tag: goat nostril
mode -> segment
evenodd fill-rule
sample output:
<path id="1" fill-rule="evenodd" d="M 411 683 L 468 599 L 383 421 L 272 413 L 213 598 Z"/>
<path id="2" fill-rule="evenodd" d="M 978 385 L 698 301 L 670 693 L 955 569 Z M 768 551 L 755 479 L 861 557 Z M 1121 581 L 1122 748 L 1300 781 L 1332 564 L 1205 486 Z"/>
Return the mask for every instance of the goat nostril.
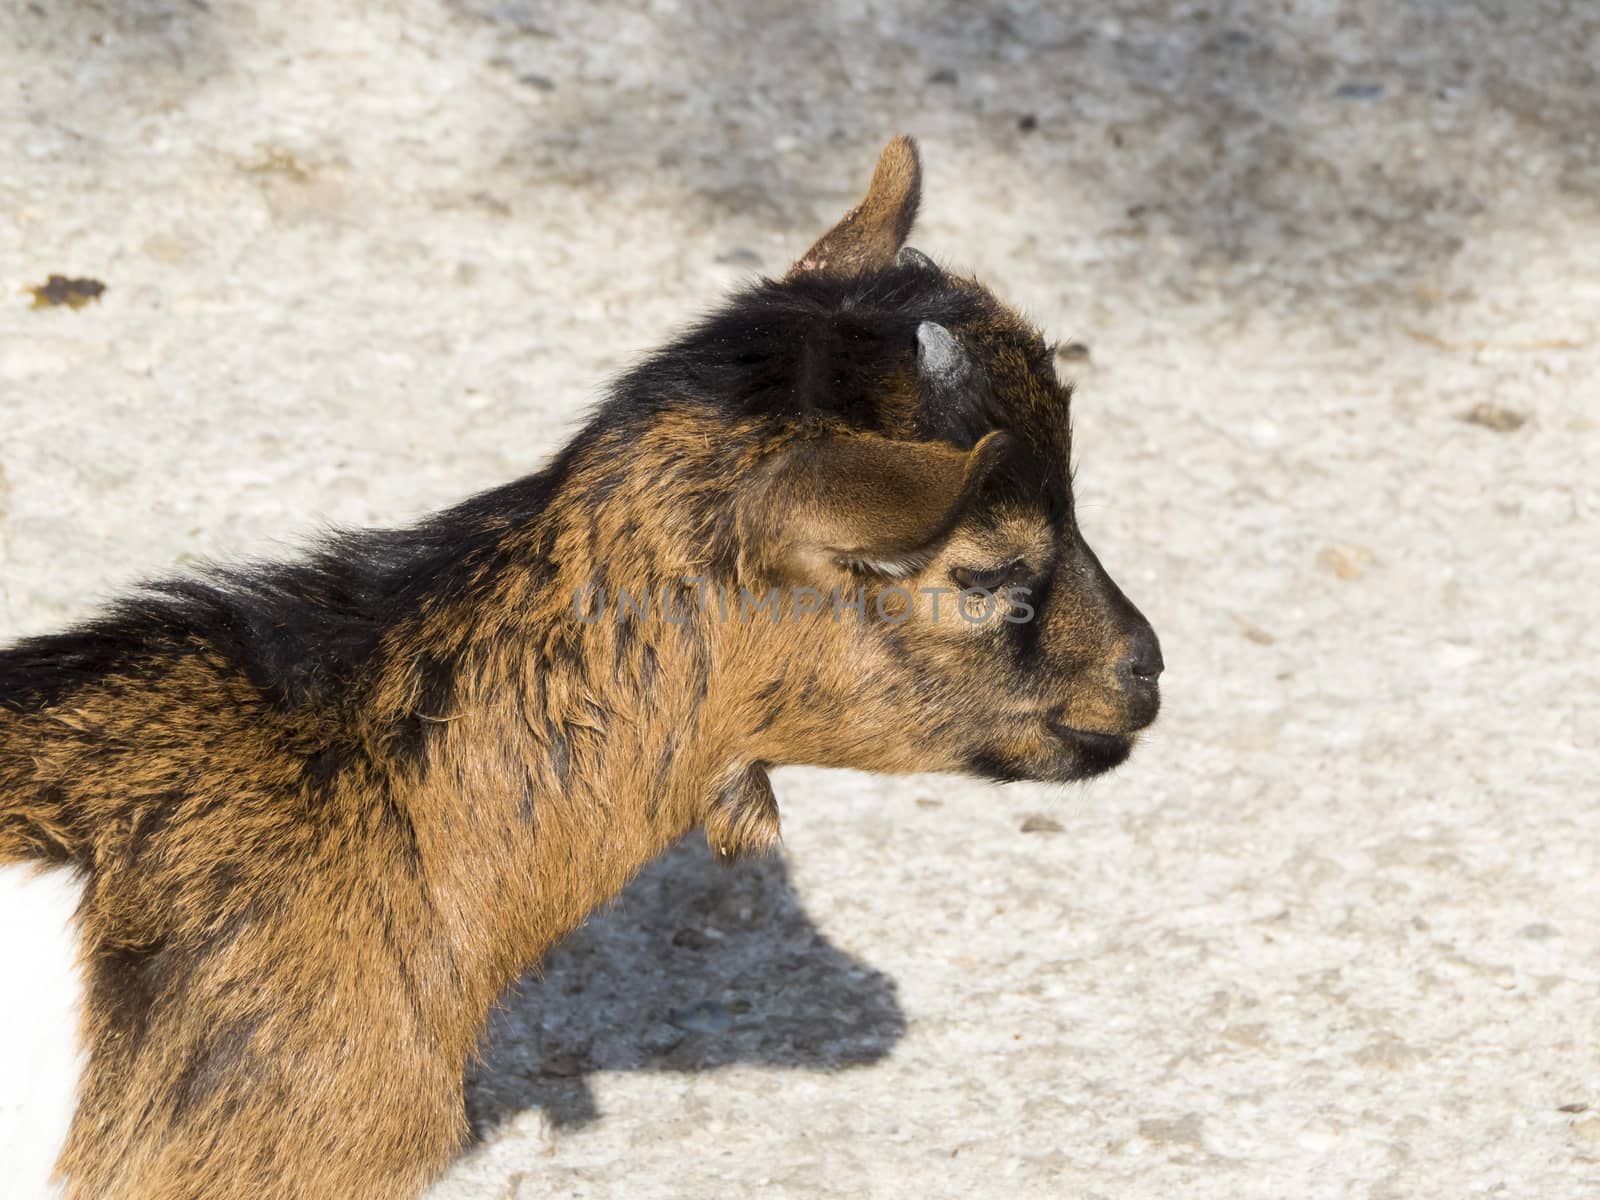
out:
<path id="1" fill-rule="evenodd" d="M 1123 671 L 1129 676 L 1143 683 L 1154 684 L 1164 669 L 1164 663 L 1159 644 L 1153 634 L 1136 638 L 1132 652 L 1123 664 Z"/>

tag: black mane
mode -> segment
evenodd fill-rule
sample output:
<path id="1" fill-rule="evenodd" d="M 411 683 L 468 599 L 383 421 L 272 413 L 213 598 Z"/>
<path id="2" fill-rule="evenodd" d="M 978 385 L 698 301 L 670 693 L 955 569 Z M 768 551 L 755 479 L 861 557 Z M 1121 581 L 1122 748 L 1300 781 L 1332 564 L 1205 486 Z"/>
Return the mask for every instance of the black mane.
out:
<path id="1" fill-rule="evenodd" d="M 0 651 L 0 705 L 21 712 L 51 706 L 77 687 L 114 673 L 133 679 L 158 670 L 172 654 L 213 654 L 235 665 L 275 706 L 290 707 L 323 696 L 351 679 L 374 652 L 383 633 L 427 595 L 448 596 L 467 588 L 496 550 L 505 527 L 542 511 L 568 458 L 565 454 L 548 470 L 479 495 L 407 529 L 346 531 L 329 535 L 303 561 L 208 567 L 195 575 L 149 581 L 99 615 L 65 632 L 33 636 Z"/>
<path id="2" fill-rule="evenodd" d="M 652 411 L 689 397 L 712 404 L 732 416 L 742 415 L 794 420 L 827 415 L 864 429 L 881 428 L 881 381 L 915 362 L 917 325 L 926 320 L 950 326 L 969 321 L 981 312 L 981 303 L 972 291 L 954 288 L 936 267 L 909 262 L 873 274 L 844 278 L 807 273 L 785 281 L 764 280 L 740 293 L 727 304 L 623 377 L 616 385 L 609 408 L 616 413 Z"/>

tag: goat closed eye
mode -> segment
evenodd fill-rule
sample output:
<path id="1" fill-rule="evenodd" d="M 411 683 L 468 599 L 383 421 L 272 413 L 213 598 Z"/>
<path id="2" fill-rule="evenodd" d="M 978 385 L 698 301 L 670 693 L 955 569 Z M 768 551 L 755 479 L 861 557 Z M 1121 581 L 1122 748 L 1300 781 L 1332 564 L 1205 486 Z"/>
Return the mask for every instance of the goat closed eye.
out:
<path id="1" fill-rule="evenodd" d="M 985 569 L 957 567 L 950 571 L 951 580 L 963 590 L 980 590 L 992 593 L 1006 587 L 1025 583 L 1030 573 L 1023 559 L 1018 558 L 996 567 Z"/>

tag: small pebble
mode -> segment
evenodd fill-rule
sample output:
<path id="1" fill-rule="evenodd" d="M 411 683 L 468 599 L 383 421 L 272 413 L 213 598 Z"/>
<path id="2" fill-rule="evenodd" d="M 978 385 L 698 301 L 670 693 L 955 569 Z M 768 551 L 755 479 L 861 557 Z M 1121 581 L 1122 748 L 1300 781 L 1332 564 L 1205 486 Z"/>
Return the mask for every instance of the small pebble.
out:
<path id="1" fill-rule="evenodd" d="M 1325 547 L 1317 556 L 1317 564 L 1344 581 L 1360 580 L 1375 559 L 1370 549 L 1356 545 L 1343 544 Z"/>
<path id="2" fill-rule="evenodd" d="M 1033 132 L 1038 128 L 1039 124 L 1038 118 L 1035 114 L 1030 113 L 1022 115 L 1018 120 L 1017 125 L 1018 130 L 1025 133 Z"/>
<path id="3" fill-rule="evenodd" d="M 943 67 L 932 72 L 928 77 L 927 82 L 932 85 L 952 86 L 958 83 L 959 77 L 955 68 Z"/>
<path id="4" fill-rule="evenodd" d="M 1471 424 L 1475 424 L 1499 433 L 1507 433 L 1517 430 L 1528 421 L 1527 414 L 1499 406 L 1487 401 L 1479 403 L 1462 415 L 1460 419 Z"/>
<path id="5" fill-rule="evenodd" d="M 685 1040 L 685 1034 L 680 1030 L 664 1023 L 657 1023 L 642 1036 L 641 1044 L 650 1053 L 660 1055 L 669 1053 Z"/>
<path id="6" fill-rule="evenodd" d="M 1063 827 L 1059 821 L 1047 816 L 1035 814 L 1025 817 L 1020 826 L 1020 831 L 1024 833 L 1045 833 L 1050 834 L 1062 832 Z"/>
<path id="7" fill-rule="evenodd" d="M 557 1078 L 571 1078 L 583 1075 L 590 1069 L 587 1054 L 579 1052 L 559 1052 L 544 1056 L 538 1063 L 538 1073 L 543 1076 Z"/>
<path id="8" fill-rule="evenodd" d="M 1338 88 L 1335 94 L 1337 98 L 1351 100 L 1370 100 L 1382 97 L 1386 88 L 1382 83 L 1364 82 L 1351 82 L 1342 85 Z"/>
<path id="9" fill-rule="evenodd" d="M 748 247 L 736 246 L 717 256 L 715 261 L 721 264 L 739 266 L 760 266 L 763 260 L 760 254 Z"/>
<path id="10" fill-rule="evenodd" d="M 28 289 L 33 295 L 33 308 L 65 306 L 78 310 L 93 301 L 97 301 L 107 288 L 103 282 L 90 278 L 72 278 L 57 274 L 51 274 L 44 285 L 34 286 Z"/>
<path id="11" fill-rule="evenodd" d="M 722 1034 L 732 1027 L 733 1015 L 727 1007 L 714 1001 L 702 1001 L 687 1007 L 673 1010 L 668 1017 L 673 1025 L 690 1032 L 710 1034 Z"/>
<path id="12" fill-rule="evenodd" d="M 1246 638 L 1257 645 L 1272 645 L 1276 640 L 1273 635 L 1238 614 L 1231 614 L 1234 621 Z"/>
<path id="13" fill-rule="evenodd" d="M 1091 355 L 1090 347 L 1083 342 L 1072 341 L 1057 348 L 1057 357 L 1064 361 L 1084 361 L 1089 359 Z"/>

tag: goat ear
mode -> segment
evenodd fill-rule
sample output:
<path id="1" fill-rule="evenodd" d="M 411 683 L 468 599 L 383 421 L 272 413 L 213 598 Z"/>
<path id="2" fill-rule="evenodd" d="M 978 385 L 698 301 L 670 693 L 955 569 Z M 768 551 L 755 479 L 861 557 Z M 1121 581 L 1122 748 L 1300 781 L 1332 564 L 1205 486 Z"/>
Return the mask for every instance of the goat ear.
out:
<path id="1" fill-rule="evenodd" d="M 762 504 L 767 562 L 814 568 L 826 563 L 857 565 L 892 575 L 907 575 L 924 565 L 928 549 L 964 518 L 986 479 L 1011 455 L 1015 443 L 1009 434 L 995 430 L 966 452 L 945 443 L 901 441 L 866 433 L 844 434 L 798 442 L 784 453 Z"/>
<path id="2" fill-rule="evenodd" d="M 838 275 L 860 274 L 892 265 L 912 228 L 920 201 L 921 179 L 920 162 L 915 142 L 906 135 L 893 139 L 881 153 L 865 198 L 809 249 L 788 273 L 790 278 L 812 271 Z"/>

